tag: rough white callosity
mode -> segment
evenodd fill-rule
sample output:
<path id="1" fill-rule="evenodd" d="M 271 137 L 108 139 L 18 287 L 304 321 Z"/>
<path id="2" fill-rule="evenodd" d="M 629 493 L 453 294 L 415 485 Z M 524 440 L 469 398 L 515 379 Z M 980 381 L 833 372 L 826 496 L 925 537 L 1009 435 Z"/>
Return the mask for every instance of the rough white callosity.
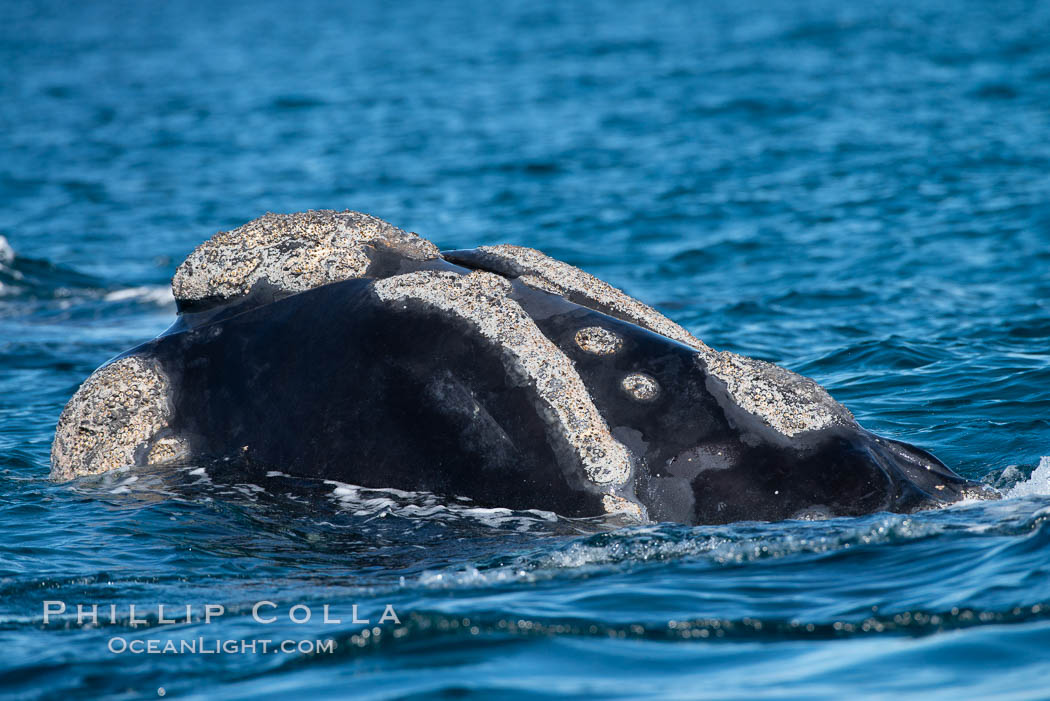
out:
<path id="1" fill-rule="evenodd" d="M 548 422 L 553 424 L 576 453 L 589 478 L 598 485 L 624 484 L 630 475 L 631 459 L 629 451 L 613 437 L 571 361 L 540 330 L 520 305 L 509 297 L 512 287 L 507 280 L 495 274 L 478 271 L 465 275 L 450 272 L 422 271 L 379 280 L 374 283 L 376 294 L 384 301 L 394 303 L 414 302 L 449 313 L 469 323 L 487 340 L 504 351 L 504 357 L 512 363 L 510 370 L 521 373 L 532 383 L 539 398 L 549 411 Z"/>
<path id="2" fill-rule="evenodd" d="M 376 246 L 383 246 L 411 259 L 426 260 L 438 258 L 439 252 L 432 243 L 370 215 L 349 211 L 318 210 L 292 214 L 267 214 L 231 231 L 218 233 L 195 249 L 176 271 L 172 284 L 174 296 L 178 301 L 193 301 L 214 298 L 231 298 L 248 293 L 254 284 L 263 280 L 280 289 L 290 292 L 301 292 L 330 283 L 364 276 L 371 261 L 369 254 Z"/>
<path id="3" fill-rule="evenodd" d="M 168 399 L 169 385 L 167 378 L 152 360 L 129 355 L 99 369 L 87 379 L 70 400 L 61 415 L 52 447 L 52 479 L 64 480 L 135 464 L 135 453 L 140 447 L 147 446 L 158 432 L 168 426 L 171 412 Z M 158 462 L 165 456 L 158 453 Z"/>
<path id="4" fill-rule="evenodd" d="M 707 355 L 700 354 L 709 372 L 724 382 L 729 395 L 742 408 L 760 418 L 768 425 L 788 437 L 807 431 L 817 430 L 834 425 L 855 425 L 855 419 L 849 410 L 831 397 L 825 389 L 812 380 L 770 363 L 728 352 L 718 352 Z"/>
<path id="5" fill-rule="evenodd" d="M 630 396 L 639 401 L 646 402 L 654 400 L 660 393 L 659 385 L 655 379 L 649 375 L 644 373 L 636 372 L 625 376 L 621 382 L 622 389 Z"/>
<path id="6" fill-rule="evenodd" d="M 698 349 L 707 347 L 683 328 L 650 307 L 603 281 L 573 266 L 550 257 L 535 249 L 504 244 L 493 246 L 482 246 L 477 249 L 484 254 L 511 266 L 521 272 L 521 281 L 544 291 L 561 293 L 575 293 L 604 307 L 627 320 L 667 337 Z"/>
<path id="7" fill-rule="evenodd" d="M 581 328 L 574 336 L 574 341 L 581 350 L 596 355 L 611 355 L 619 351 L 623 342 L 620 336 L 613 332 L 598 326 Z"/>

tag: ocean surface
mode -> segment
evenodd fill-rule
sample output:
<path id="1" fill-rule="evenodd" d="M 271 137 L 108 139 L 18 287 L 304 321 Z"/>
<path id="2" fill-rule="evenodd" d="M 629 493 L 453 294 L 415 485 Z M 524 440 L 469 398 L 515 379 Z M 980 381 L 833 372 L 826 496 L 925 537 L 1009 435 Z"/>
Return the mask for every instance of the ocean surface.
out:
<path id="1" fill-rule="evenodd" d="M 7 698 L 654 698 L 1049 698 L 1050 690 L 1050 294 L 1050 3 L 1005 1 L 591 2 L 85 2 L 25 0 L 0 5 L 0 565 L 0 696 Z M 167 328 L 176 311 L 167 285 L 176 265 L 203 239 L 263 214 L 345 207 L 372 213 L 450 249 L 503 242 L 535 247 L 593 273 L 662 310 L 712 346 L 766 359 L 817 379 L 876 433 L 922 445 L 963 475 L 997 484 L 1007 498 L 917 514 L 704 527 L 658 524 L 622 528 L 545 513 L 482 509 L 457 499 L 287 478 L 275 472 L 259 485 L 220 481 L 199 468 L 122 472 L 62 485 L 48 481 L 50 443 L 60 410 L 82 380 L 105 360 Z M 294 640 L 291 652 L 208 652 L 215 641 Z M 151 640 L 197 642 L 196 653 L 133 652 Z M 76 604 L 99 604 L 99 622 L 76 621 Z M 67 606 L 44 621 L 45 601 Z M 224 609 L 205 622 L 205 605 Z"/>

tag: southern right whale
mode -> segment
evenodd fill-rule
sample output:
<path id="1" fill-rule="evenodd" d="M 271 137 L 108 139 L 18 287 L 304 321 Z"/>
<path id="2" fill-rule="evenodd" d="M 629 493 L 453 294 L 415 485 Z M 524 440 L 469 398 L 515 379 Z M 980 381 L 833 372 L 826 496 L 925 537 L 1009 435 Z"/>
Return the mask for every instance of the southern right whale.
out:
<path id="1" fill-rule="evenodd" d="M 615 514 L 628 519 L 696 524 L 912 511 L 946 505 L 967 497 L 996 498 L 994 490 L 959 476 L 930 454 L 914 446 L 873 435 L 814 381 L 767 362 L 713 349 L 661 314 L 595 277 L 532 249 L 505 245 L 441 252 L 427 240 L 357 212 L 312 211 L 293 215 L 268 215 L 202 243 L 178 269 L 172 282 L 180 313 L 170 330 L 106 363 L 82 384 L 61 415 L 52 450 L 52 478 L 62 480 L 128 465 L 221 463 L 245 473 L 276 468 L 288 474 L 471 498 L 477 505 L 548 509 L 571 517 Z"/>

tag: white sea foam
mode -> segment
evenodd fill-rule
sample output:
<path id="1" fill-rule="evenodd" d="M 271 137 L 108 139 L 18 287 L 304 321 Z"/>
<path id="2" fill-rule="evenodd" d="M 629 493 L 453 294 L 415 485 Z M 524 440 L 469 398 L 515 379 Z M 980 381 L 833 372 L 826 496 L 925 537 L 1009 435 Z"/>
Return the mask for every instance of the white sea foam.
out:
<path id="1" fill-rule="evenodd" d="M 1020 482 L 1006 492 L 1006 496 L 1010 498 L 1033 496 L 1041 496 L 1050 495 L 1050 456 L 1043 456 L 1037 468 L 1026 481 Z"/>
<path id="2" fill-rule="evenodd" d="M 165 285 L 161 286 L 140 286 L 116 290 L 106 293 L 104 300 L 108 302 L 116 302 L 133 300 L 144 303 L 150 303 L 162 306 L 174 305 L 175 301 L 170 286 Z"/>
<path id="3" fill-rule="evenodd" d="M 12 262 L 15 257 L 15 251 L 10 245 L 8 241 L 4 236 L 0 236 L 0 264 L 6 264 Z"/>
<path id="4" fill-rule="evenodd" d="M 341 510 L 357 516 L 379 518 L 394 516 L 402 518 L 450 521 L 467 518 L 493 528 L 509 528 L 524 532 L 543 522 L 555 522 L 558 517 L 552 512 L 537 510 L 516 511 L 504 508 L 485 508 L 450 502 L 427 492 L 411 492 L 390 488 L 367 488 L 325 479 L 325 484 L 334 487 L 331 494 Z"/>

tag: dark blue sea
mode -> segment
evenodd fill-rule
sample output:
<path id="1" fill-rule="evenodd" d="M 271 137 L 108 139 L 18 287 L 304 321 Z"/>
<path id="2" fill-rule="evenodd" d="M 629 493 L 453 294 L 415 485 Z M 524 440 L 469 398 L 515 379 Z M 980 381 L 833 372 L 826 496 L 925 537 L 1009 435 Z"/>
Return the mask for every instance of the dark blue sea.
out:
<path id="1" fill-rule="evenodd" d="M 0 417 L 0 696 L 8 698 L 718 698 L 1036 699 L 1050 697 L 1050 458 L 1050 329 L 1050 3 L 901 0 L 695 3 L 665 1 L 143 2 L 11 0 L 0 3 Z M 713 346 L 769 360 L 817 379 L 876 433 L 922 445 L 964 475 L 996 484 L 1007 498 L 917 514 L 701 527 L 659 524 L 619 528 L 545 513 L 476 508 L 460 500 L 271 476 L 259 483 L 216 483 L 204 470 L 126 471 L 59 485 L 48 481 L 50 443 L 61 408 L 82 380 L 106 359 L 163 331 L 176 315 L 168 285 L 175 267 L 201 240 L 263 214 L 315 208 L 364 210 L 452 249 L 504 242 L 535 247 L 589 271 L 653 305 Z M 291 651 L 212 650 L 213 645 L 294 640 Z M 150 641 L 198 644 L 197 652 L 148 651 Z M 76 620 L 76 605 L 99 605 L 99 621 Z"/>

